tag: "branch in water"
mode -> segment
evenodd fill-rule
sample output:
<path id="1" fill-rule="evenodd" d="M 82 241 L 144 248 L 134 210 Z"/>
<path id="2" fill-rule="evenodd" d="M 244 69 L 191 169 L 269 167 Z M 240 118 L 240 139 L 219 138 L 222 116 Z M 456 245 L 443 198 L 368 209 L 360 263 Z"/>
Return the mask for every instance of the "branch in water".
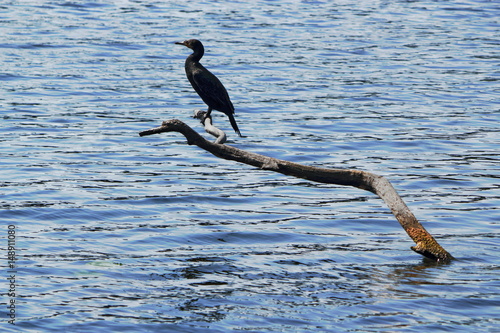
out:
<path id="1" fill-rule="evenodd" d="M 316 182 L 354 187 L 372 192 L 383 199 L 403 228 L 416 244 L 412 250 L 426 257 L 439 262 L 448 262 L 453 259 L 452 255 L 439 245 L 432 235 L 426 231 L 407 206 L 388 180 L 383 177 L 369 172 L 350 169 L 334 169 L 314 167 L 277 159 L 254 153 L 249 152 L 227 145 L 215 143 L 208 141 L 187 125 L 179 120 L 174 119 L 164 121 L 160 127 L 138 133 L 142 136 L 175 131 L 183 134 L 190 145 L 196 145 L 218 157 L 243 163 L 267 170 Z"/>

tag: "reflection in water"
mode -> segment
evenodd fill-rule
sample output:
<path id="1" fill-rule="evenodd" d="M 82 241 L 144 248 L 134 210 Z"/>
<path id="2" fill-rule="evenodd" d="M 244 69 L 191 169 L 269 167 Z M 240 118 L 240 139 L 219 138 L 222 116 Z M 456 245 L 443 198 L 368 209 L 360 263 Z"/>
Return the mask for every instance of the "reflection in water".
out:
<path id="1" fill-rule="evenodd" d="M 340 264 L 331 259 L 323 259 L 329 256 L 331 249 L 321 246 L 316 254 L 313 249 L 305 259 L 299 254 L 288 254 L 296 260 L 275 260 L 284 256 L 284 251 L 260 253 L 246 253 L 245 258 L 241 257 L 229 261 L 225 259 L 232 256 L 228 253 L 220 257 L 194 257 L 188 260 L 180 260 L 177 264 L 183 267 L 175 270 L 183 273 L 177 276 L 166 276 L 165 283 L 172 284 L 175 279 L 177 288 L 170 290 L 169 300 L 173 301 L 179 323 L 191 320 L 211 322 L 219 320 L 231 320 L 251 308 L 254 318 L 262 317 L 278 318 L 285 315 L 285 309 L 294 313 L 296 309 L 307 307 L 322 311 L 341 314 L 348 308 L 355 306 L 366 308 L 370 312 L 358 315 L 365 319 L 376 316 L 396 315 L 398 311 L 378 306 L 390 300 L 408 300 L 415 302 L 398 313 L 407 315 L 410 308 L 418 309 L 419 302 L 433 296 L 439 298 L 442 292 L 435 286 L 447 286 L 446 291 L 452 291 L 456 283 L 444 281 L 440 275 L 444 267 L 450 268 L 454 265 L 442 265 L 424 259 L 420 265 L 383 264 L 365 265 Z M 302 317 L 302 325 L 307 325 L 313 318 Z M 307 262 L 308 258 L 322 256 L 313 262 Z M 275 265 L 266 264 L 267 259 Z M 192 295 L 182 302 L 186 295 Z M 252 266 L 244 265 L 251 261 Z"/>

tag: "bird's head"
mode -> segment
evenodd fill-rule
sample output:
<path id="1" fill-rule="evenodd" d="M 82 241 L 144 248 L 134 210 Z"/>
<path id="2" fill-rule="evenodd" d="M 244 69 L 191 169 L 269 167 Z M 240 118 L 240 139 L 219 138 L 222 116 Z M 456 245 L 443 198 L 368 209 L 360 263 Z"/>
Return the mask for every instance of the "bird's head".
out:
<path id="1" fill-rule="evenodd" d="M 175 44 L 182 45 L 194 50 L 196 49 L 203 48 L 203 46 L 201 42 L 199 40 L 195 39 L 189 39 L 182 42 L 175 42 Z"/>

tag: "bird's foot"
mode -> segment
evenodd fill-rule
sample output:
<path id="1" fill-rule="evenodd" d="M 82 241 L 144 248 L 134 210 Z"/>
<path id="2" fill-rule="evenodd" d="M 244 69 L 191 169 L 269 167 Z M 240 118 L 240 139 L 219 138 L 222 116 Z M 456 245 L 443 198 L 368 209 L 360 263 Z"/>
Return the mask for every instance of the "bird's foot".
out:
<path id="1" fill-rule="evenodd" d="M 193 118 L 198 119 L 199 119 L 203 122 L 206 117 L 206 111 L 200 110 L 194 110 L 194 113 Z"/>

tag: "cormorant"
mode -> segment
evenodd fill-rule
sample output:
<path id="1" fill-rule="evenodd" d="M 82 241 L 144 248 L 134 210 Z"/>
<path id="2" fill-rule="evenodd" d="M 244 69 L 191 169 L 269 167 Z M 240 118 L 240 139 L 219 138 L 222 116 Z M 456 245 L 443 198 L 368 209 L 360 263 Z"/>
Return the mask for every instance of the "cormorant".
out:
<path id="1" fill-rule="evenodd" d="M 205 103 L 208 105 L 207 117 L 209 116 L 212 110 L 220 111 L 226 114 L 229 118 L 231 124 L 236 133 L 240 136 L 241 135 L 233 115 L 234 113 L 234 107 L 225 88 L 218 78 L 209 71 L 199 62 L 204 54 L 204 49 L 203 44 L 198 40 L 194 39 L 190 39 L 182 42 L 176 42 L 175 44 L 183 45 L 193 50 L 192 54 L 188 56 L 185 62 L 185 69 L 187 77 L 194 89 Z"/>

